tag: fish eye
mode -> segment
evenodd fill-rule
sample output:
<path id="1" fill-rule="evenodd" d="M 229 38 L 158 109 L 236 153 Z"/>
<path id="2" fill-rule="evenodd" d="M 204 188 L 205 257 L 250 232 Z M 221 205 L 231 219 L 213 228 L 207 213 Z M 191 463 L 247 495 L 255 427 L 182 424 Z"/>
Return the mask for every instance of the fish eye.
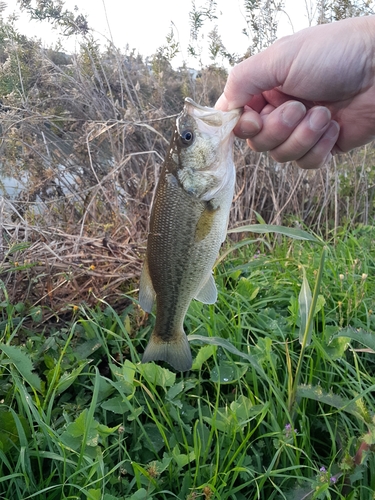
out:
<path id="1" fill-rule="evenodd" d="M 189 130 L 184 130 L 180 135 L 181 140 L 184 145 L 189 145 L 193 143 L 194 137 L 193 132 Z"/>

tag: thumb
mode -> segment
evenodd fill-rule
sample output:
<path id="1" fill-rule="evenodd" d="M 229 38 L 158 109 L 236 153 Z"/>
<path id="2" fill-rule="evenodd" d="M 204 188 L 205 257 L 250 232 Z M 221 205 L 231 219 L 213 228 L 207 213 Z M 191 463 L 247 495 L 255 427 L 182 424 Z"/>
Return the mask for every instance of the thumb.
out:
<path id="1" fill-rule="evenodd" d="M 214 107 L 225 111 L 241 107 L 247 104 L 253 96 L 282 85 L 287 77 L 288 69 L 292 63 L 295 51 L 289 44 L 289 37 L 284 37 L 262 52 L 251 57 L 243 61 L 234 67 L 230 73 L 223 93 Z"/>

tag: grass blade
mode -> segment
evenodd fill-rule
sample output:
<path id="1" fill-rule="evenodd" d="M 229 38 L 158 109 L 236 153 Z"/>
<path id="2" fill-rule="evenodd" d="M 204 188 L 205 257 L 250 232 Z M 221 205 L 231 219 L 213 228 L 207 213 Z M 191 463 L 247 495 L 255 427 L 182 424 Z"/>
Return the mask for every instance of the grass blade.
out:
<path id="1" fill-rule="evenodd" d="M 208 337 L 192 334 L 188 336 L 189 342 L 199 341 L 209 345 L 213 345 L 218 346 L 248 361 L 255 370 L 261 375 L 265 378 L 265 374 L 262 368 L 259 364 L 255 357 L 240 351 L 235 347 L 231 343 L 225 339 L 217 337 Z"/>
<path id="2" fill-rule="evenodd" d="M 28 355 L 22 351 L 20 347 L 13 346 L 2 344 L 0 344 L 0 351 L 3 351 L 6 355 L 11 361 L 14 366 L 21 375 L 23 379 L 27 381 L 32 388 L 42 393 L 41 380 L 39 376 L 35 373 L 33 373 L 33 365 Z"/>
<path id="3" fill-rule="evenodd" d="M 335 408 L 340 411 L 344 411 L 354 416 L 364 422 L 369 422 L 370 418 L 366 412 L 364 412 L 361 402 L 361 396 L 357 396 L 353 401 L 333 393 L 328 393 L 322 390 L 321 386 L 308 386 L 302 385 L 297 388 L 297 396 L 314 400 L 326 404 Z M 374 392 L 375 386 L 371 386 L 366 392 Z"/>
<path id="4" fill-rule="evenodd" d="M 306 334 L 305 344 L 306 346 L 310 345 L 313 326 L 312 320 L 308 325 L 309 312 L 310 313 L 312 302 L 312 295 L 310 287 L 306 276 L 306 272 L 304 267 L 302 267 L 303 275 L 303 279 L 298 301 L 299 303 L 300 325 L 299 339 L 301 346 L 303 343 L 303 339 Z"/>
<path id="5" fill-rule="evenodd" d="M 235 233 L 248 232 L 264 234 L 271 233 L 281 234 L 289 237 L 294 239 L 314 242 L 320 245 L 324 245 L 324 242 L 319 239 L 306 231 L 299 229 L 282 226 L 273 225 L 265 224 L 256 224 L 252 225 L 249 225 L 238 227 L 228 230 L 228 234 Z"/>
<path id="6" fill-rule="evenodd" d="M 362 344 L 375 353 L 375 337 L 373 333 L 360 329 L 357 330 L 351 327 L 348 327 L 343 329 L 337 334 L 332 338 L 345 337 L 350 338 L 350 339 Z"/>

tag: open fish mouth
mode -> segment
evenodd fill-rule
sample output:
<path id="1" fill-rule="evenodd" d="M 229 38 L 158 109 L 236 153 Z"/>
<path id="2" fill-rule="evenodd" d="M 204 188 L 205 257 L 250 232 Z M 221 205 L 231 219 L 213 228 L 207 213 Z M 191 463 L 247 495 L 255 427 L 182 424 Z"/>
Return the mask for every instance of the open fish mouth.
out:
<path id="1" fill-rule="evenodd" d="M 211 107 L 204 106 L 197 103 L 192 99 L 186 96 L 185 101 L 184 109 L 177 118 L 177 126 L 179 126 L 180 121 L 182 121 L 184 116 L 189 115 L 193 117 L 196 122 L 197 127 L 203 132 L 211 135 L 216 132 L 220 137 L 224 137 L 228 136 L 228 131 L 233 129 L 234 125 L 238 120 L 243 109 L 238 108 L 233 110 L 224 112 Z"/>
<path id="2" fill-rule="evenodd" d="M 201 110 L 204 111 L 209 111 L 212 113 L 213 108 L 212 108 L 205 106 L 201 105 L 197 103 L 192 99 L 190 97 L 186 97 L 185 99 L 185 103 L 189 103 L 190 104 L 196 108 Z"/>

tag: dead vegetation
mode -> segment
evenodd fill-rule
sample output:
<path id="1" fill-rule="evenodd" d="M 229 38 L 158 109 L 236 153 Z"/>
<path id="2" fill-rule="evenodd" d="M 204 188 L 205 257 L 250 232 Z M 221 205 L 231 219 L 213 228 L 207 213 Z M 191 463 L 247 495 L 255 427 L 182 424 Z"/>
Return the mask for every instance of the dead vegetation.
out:
<path id="1" fill-rule="evenodd" d="M 4 62 L 0 71 L 1 109 L 1 151 L 0 180 L 2 184 L 1 210 L 0 275 L 11 300 L 43 305 L 58 313 L 82 301 L 93 304 L 100 296 L 115 305 L 123 302 L 124 293 L 131 293 L 136 289 L 146 241 L 147 219 L 153 191 L 170 137 L 174 116 L 181 110 L 184 97 L 189 96 L 205 105 L 213 105 L 224 86 L 226 75 L 224 70 L 215 67 L 203 69 L 198 75 L 186 68 L 177 71 L 160 55 L 147 63 L 133 54 L 122 54 L 112 47 L 102 54 L 94 42 L 88 41 L 79 54 L 71 57 L 42 49 L 38 44 L 14 39 L 2 56 Z M 268 155 L 252 153 L 243 141 L 236 141 L 237 188 L 230 221 L 230 225 L 254 222 L 256 212 L 268 223 L 305 226 L 328 233 L 339 225 L 371 222 L 374 211 L 374 192 L 373 151 L 371 147 L 359 150 L 318 171 L 305 172 L 291 164 L 277 165 Z"/>

